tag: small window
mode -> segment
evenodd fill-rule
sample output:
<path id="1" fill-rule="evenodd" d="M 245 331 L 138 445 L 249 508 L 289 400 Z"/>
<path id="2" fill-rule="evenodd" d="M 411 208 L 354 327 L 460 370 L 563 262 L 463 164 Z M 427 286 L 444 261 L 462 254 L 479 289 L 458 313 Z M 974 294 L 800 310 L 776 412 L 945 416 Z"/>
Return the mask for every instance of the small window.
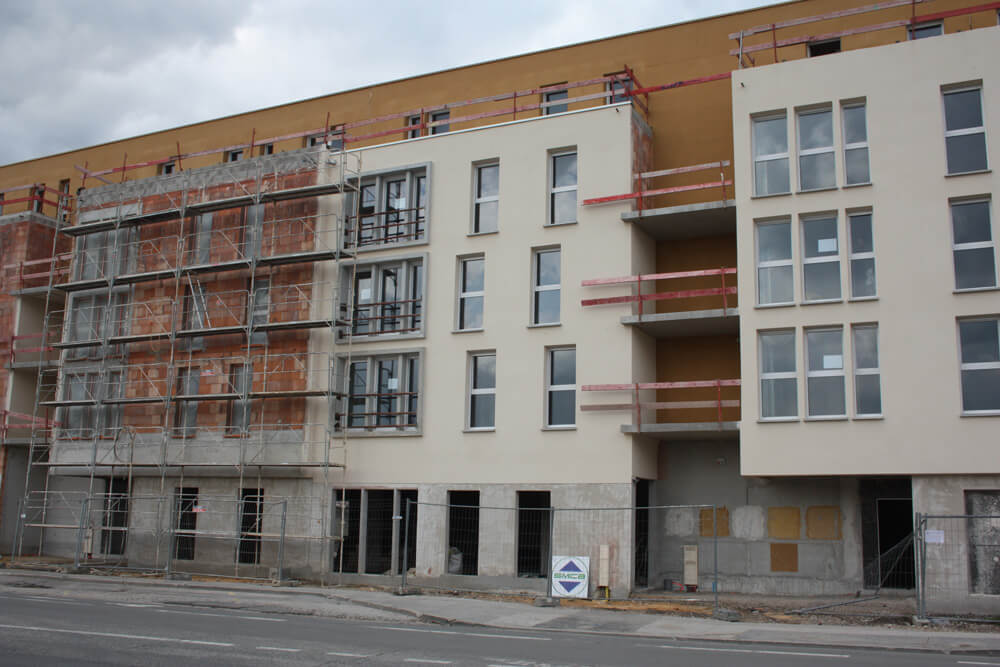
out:
<path id="1" fill-rule="evenodd" d="M 846 105 L 842 108 L 845 176 L 845 183 L 849 186 L 870 183 L 869 151 L 867 138 L 866 107 L 864 103 Z"/>
<path id="2" fill-rule="evenodd" d="M 807 330 L 805 334 L 807 359 L 807 413 L 809 417 L 838 417 L 846 415 L 842 329 L 829 329 Z"/>
<path id="3" fill-rule="evenodd" d="M 964 413 L 994 413 L 1000 411 L 1000 319 L 994 317 L 959 321 L 962 403 Z"/>
<path id="4" fill-rule="evenodd" d="M 955 271 L 955 285 L 957 290 L 995 287 L 997 283 L 994 242 L 992 238 L 989 200 L 952 202 L 950 207 L 951 211 L 953 236 L 953 252 Z"/>
<path id="5" fill-rule="evenodd" d="M 836 216 L 802 220 L 803 264 L 803 276 L 804 298 L 806 302 L 837 300 L 841 298 L 840 263 L 837 223 Z"/>
<path id="6" fill-rule="evenodd" d="M 343 130 L 339 130 L 332 126 L 329 131 L 325 133 L 320 133 L 306 137 L 305 143 L 306 147 L 324 146 L 331 150 L 342 150 L 344 145 L 343 138 Z"/>
<path id="7" fill-rule="evenodd" d="M 943 25 L 940 23 L 926 23 L 913 26 L 908 29 L 908 39 L 913 40 L 943 35 Z"/>
<path id="8" fill-rule="evenodd" d="M 547 350 L 547 357 L 546 382 L 547 386 L 546 425 L 550 427 L 566 427 L 575 426 L 576 360 L 576 350 L 572 347 L 566 348 L 555 348 Z"/>
<path id="9" fill-rule="evenodd" d="M 797 380 L 794 330 L 761 332 L 759 338 L 761 396 L 761 419 L 779 419 L 797 416 Z"/>
<path id="10" fill-rule="evenodd" d="M 788 193 L 790 188 L 788 145 L 786 116 L 782 114 L 778 116 L 754 118 L 752 135 L 754 162 L 755 194 L 759 196 Z"/>
<path id="11" fill-rule="evenodd" d="M 470 357 L 469 371 L 470 375 L 469 382 L 468 428 L 473 429 L 493 429 L 495 425 L 496 373 L 496 356 L 494 352 L 484 354 L 475 354 Z"/>
<path id="12" fill-rule="evenodd" d="M 872 216 L 871 212 L 849 214 L 850 265 L 851 299 L 867 298 L 876 296 L 876 277 L 872 225 Z"/>
<path id="13" fill-rule="evenodd" d="M 551 171 L 549 224 L 564 224 L 577 222 L 577 197 L 578 177 L 577 152 L 564 152 L 551 155 Z"/>
<path id="14" fill-rule="evenodd" d="M 258 155 L 263 156 L 272 155 L 274 152 L 274 147 L 273 143 L 266 143 L 268 144 L 263 144 L 258 147 Z"/>
<path id="15" fill-rule="evenodd" d="M 440 123 L 431 127 L 431 135 L 446 133 L 450 130 L 450 111 L 445 110 L 431 113 L 430 117 L 431 123 Z"/>
<path id="16" fill-rule="evenodd" d="M 475 182 L 473 228 L 473 233 L 486 233 L 498 231 L 499 181 L 499 163 L 492 163 L 475 167 Z"/>
<path id="17" fill-rule="evenodd" d="M 882 416 L 882 406 L 878 343 L 878 327 L 874 324 L 868 325 L 858 325 L 853 328 L 854 369 L 855 373 L 855 415 L 861 417 Z"/>
<path id="18" fill-rule="evenodd" d="M 833 145 L 833 117 L 830 109 L 811 111 L 803 111 L 798 114 L 799 168 L 800 190 L 804 191 L 836 187 L 834 146 Z"/>
<path id="19" fill-rule="evenodd" d="M 158 170 L 159 175 L 169 175 L 175 173 L 176 163 L 172 161 L 160 164 Z"/>
<path id="20" fill-rule="evenodd" d="M 554 102 L 568 99 L 568 91 L 565 90 L 549 92 L 544 94 L 544 100 L 547 105 L 543 107 L 544 115 L 551 115 L 568 111 L 568 104 L 564 103 L 560 104 Z"/>
<path id="21" fill-rule="evenodd" d="M 987 158 L 986 141 L 982 105 L 982 88 L 977 87 L 944 91 L 945 128 L 947 168 L 949 174 L 956 174 L 980 171 L 987 169 Z"/>
<path id="22" fill-rule="evenodd" d="M 790 304 L 794 302 L 792 255 L 791 225 L 789 221 L 757 223 L 757 257 L 758 305 Z"/>
<path id="23" fill-rule="evenodd" d="M 224 152 L 224 162 L 236 162 L 242 160 L 244 151 L 241 149 Z"/>
<path id="24" fill-rule="evenodd" d="M 556 324 L 560 322 L 560 274 L 561 252 L 559 248 L 539 250 L 534 253 L 533 272 L 533 289 L 532 324 Z"/>
<path id="25" fill-rule="evenodd" d="M 484 277 L 485 259 L 480 257 L 461 260 L 459 266 L 459 289 L 457 326 L 458 330 L 477 330 L 483 328 L 484 291 Z"/>
<path id="26" fill-rule="evenodd" d="M 808 45 L 808 57 L 815 57 L 837 53 L 841 52 L 841 40 L 838 38 L 819 42 L 809 43 Z"/>
<path id="27" fill-rule="evenodd" d="M 421 130 L 420 126 L 422 122 L 422 118 L 421 115 L 412 115 L 407 118 L 407 126 L 414 128 L 407 131 L 407 138 L 411 139 L 416 138 L 421 136 Z"/>
<path id="28" fill-rule="evenodd" d="M 630 78 L 620 73 L 621 77 L 611 82 L 606 83 L 606 90 L 610 93 L 606 102 L 611 104 L 629 101 L 632 97 L 626 93 L 634 88 L 634 84 Z M 613 74 L 607 76 L 614 76 Z"/>

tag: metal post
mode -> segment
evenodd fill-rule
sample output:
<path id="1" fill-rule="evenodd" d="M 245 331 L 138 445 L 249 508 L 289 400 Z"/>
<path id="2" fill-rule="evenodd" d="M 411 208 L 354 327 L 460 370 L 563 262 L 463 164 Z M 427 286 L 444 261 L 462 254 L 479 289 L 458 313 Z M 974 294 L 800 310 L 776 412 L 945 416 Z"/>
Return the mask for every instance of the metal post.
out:
<path id="1" fill-rule="evenodd" d="M 183 498 L 183 495 L 178 495 L 171 504 L 169 512 L 168 541 L 168 547 L 166 557 L 166 561 L 165 574 L 170 575 L 172 571 L 172 562 L 175 554 L 176 544 L 176 536 L 175 527 L 178 519 L 175 515 L 177 511 L 179 502 L 184 502 L 178 498 Z M 181 494 L 184 494 L 182 489 Z"/>
<path id="2" fill-rule="evenodd" d="M 926 520 L 926 516 L 918 512 L 916 515 L 917 535 L 916 533 L 917 545 L 917 550 L 920 564 L 918 570 L 919 580 L 917 584 L 918 598 L 918 618 L 926 619 L 927 615 L 926 606 L 926 543 L 924 536 Z"/>
<path id="3" fill-rule="evenodd" d="M 718 521 L 717 506 L 713 504 L 712 508 L 713 524 L 713 548 L 714 552 L 713 559 L 713 582 L 714 612 L 718 612 L 719 608 L 718 587 Z"/>
<path id="4" fill-rule="evenodd" d="M 553 578 L 552 565 L 555 553 L 554 546 L 554 516 L 555 508 L 548 508 L 549 524 L 549 543 L 548 562 L 546 563 L 547 577 L 547 589 L 544 597 L 551 597 L 552 593 L 552 576 Z"/>
<path id="5" fill-rule="evenodd" d="M 287 499 L 282 501 L 281 527 L 280 531 L 278 551 L 277 580 L 279 584 L 283 581 L 283 567 L 284 551 L 286 527 L 287 509 Z"/>
<path id="6" fill-rule="evenodd" d="M 23 539 L 24 524 L 26 520 L 25 499 L 24 497 L 18 499 L 16 538 L 16 549 L 12 554 L 12 560 L 19 559 L 20 559 Z M 30 469 L 30 460 L 29 462 L 29 471 Z"/>
<path id="7" fill-rule="evenodd" d="M 84 498 L 81 505 L 81 514 L 79 523 L 77 539 L 74 562 L 74 569 L 80 569 L 80 559 L 83 542 L 83 538 L 86 527 L 88 517 L 88 513 L 89 498 Z"/>
<path id="8" fill-rule="evenodd" d="M 411 499 L 407 497 L 405 512 L 405 525 L 403 526 L 404 536 L 404 547 L 401 556 L 402 561 L 401 574 L 401 582 L 400 587 L 402 592 L 405 592 L 407 584 L 408 560 L 409 531 L 410 519 L 410 511 Z"/>

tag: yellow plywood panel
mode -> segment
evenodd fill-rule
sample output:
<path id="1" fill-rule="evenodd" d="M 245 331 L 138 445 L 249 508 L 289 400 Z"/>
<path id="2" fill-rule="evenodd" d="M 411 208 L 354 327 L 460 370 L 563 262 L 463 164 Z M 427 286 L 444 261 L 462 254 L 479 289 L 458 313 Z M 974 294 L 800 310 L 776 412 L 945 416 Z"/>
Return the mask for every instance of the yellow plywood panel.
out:
<path id="1" fill-rule="evenodd" d="M 798 572 L 798 545 L 793 543 L 774 543 L 770 545 L 771 567 L 771 572 Z"/>
<path id="2" fill-rule="evenodd" d="M 801 534 L 800 523 L 800 509 L 797 507 L 768 507 L 768 534 L 771 539 L 799 539 Z"/>
<path id="3" fill-rule="evenodd" d="M 836 506 L 813 506 L 806 509 L 806 534 L 808 539 L 829 540 L 838 540 L 842 538 L 840 508 Z"/>
<path id="4" fill-rule="evenodd" d="M 720 507 L 716 509 L 716 518 L 718 522 L 717 534 L 714 531 L 712 516 L 712 509 L 706 508 L 700 510 L 700 534 L 704 537 L 711 537 L 716 534 L 719 537 L 727 537 L 730 535 L 729 524 L 729 512 L 727 507 Z"/>

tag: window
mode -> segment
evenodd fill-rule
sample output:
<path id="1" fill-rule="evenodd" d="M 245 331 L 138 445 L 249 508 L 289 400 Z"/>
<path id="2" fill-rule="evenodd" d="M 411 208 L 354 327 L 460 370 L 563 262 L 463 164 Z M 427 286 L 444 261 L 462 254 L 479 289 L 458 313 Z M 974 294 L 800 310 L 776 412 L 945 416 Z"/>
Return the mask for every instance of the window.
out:
<path id="1" fill-rule="evenodd" d="M 262 345 L 268 342 L 268 331 L 258 331 L 257 328 L 268 324 L 270 313 L 270 277 L 255 277 L 252 282 L 253 286 L 247 305 L 246 322 L 251 326 L 251 345 Z M 284 304 L 278 304 L 280 308 Z M 248 282 L 248 291 L 250 286 Z"/>
<path id="2" fill-rule="evenodd" d="M 795 334 L 793 330 L 782 331 L 760 332 L 759 339 L 761 397 L 761 419 L 779 419 L 797 416 L 797 384 L 795 342 Z"/>
<path id="3" fill-rule="evenodd" d="M 957 290 L 995 287 L 997 285 L 994 244 L 992 239 L 989 200 L 952 202 L 950 206 L 951 210 L 953 235 L 953 252 L 955 271 L 955 284 Z"/>
<path id="4" fill-rule="evenodd" d="M 229 365 L 229 383 L 228 392 L 239 396 L 229 401 L 227 408 L 227 422 L 226 435 L 238 435 L 245 432 L 249 428 L 250 420 L 250 405 L 249 400 L 244 400 L 243 396 L 249 391 L 248 376 L 248 367 L 243 363 Z"/>
<path id="5" fill-rule="evenodd" d="M 498 231 L 499 179 L 499 163 L 492 163 L 475 167 L 475 189 L 474 202 L 473 233 L 486 233 Z"/>
<path id="6" fill-rule="evenodd" d="M 1000 410 L 1000 319 L 993 317 L 981 319 L 963 320 L 959 321 L 959 331 L 961 354 L 961 380 L 963 413 L 994 413 Z"/>
<path id="7" fill-rule="evenodd" d="M 947 90 L 943 93 L 945 114 L 945 127 L 947 170 L 949 174 L 955 174 L 979 171 L 987 169 L 986 141 L 981 98 L 982 89 L 978 87 Z"/>
<path id="8" fill-rule="evenodd" d="M 240 538 L 237 551 L 237 562 L 244 564 L 260 564 L 261 550 L 264 489 L 258 488 L 242 488 L 241 492 L 240 515 Z"/>
<path id="9" fill-rule="evenodd" d="M 357 246 L 364 249 L 391 244 L 409 243 L 424 240 L 428 197 L 427 166 L 412 169 L 363 177 L 357 196 L 352 194 L 351 208 L 356 211 L 344 233 L 344 242 L 347 247 Z"/>
<path id="10" fill-rule="evenodd" d="M 58 215 L 63 222 L 67 222 L 69 218 L 71 204 L 69 199 L 70 185 L 70 179 L 62 179 L 59 184 Z"/>
<path id="11" fill-rule="evenodd" d="M 470 355 L 469 376 L 468 428 L 473 429 L 493 429 L 495 425 L 496 373 L 496 353 Z"/>
<path id="12" fill-rule="evenodd" d="M 129 265 L 130 247 L 129 241 L 131 229 L 122 229 L 117 231 L 100 232 L 85 235 L 78 240 L 76 245 L 75 266 L 76 280 L 105 280 L 126 271 Z"/>
<path id="13" fill-rule="evenodd" d="M 42 213 L 45 200 L 45 185 L 39 185 L 38 187 L 33 189 L 33 194 L 34 200 L 32 204 L 32 210 L 37 213 Z"/>
<path id="14" fill-rule="evenodd" d="M 786 304 L 794 301 L 792 257 L 791 223 L 787 221 L 757 223 L 757 255 L 758 305 Z"/>
<path id="15" fill-rule="evenodd" d="M 174 557 L 178 560 L 194 560 L 195 554 L 195 532 L 197 528 L 197 519 L 198 513 L 194 511 L 198 503 L 199 488 L 195 487 L 175 487 L 174 491 L 175 505 L 175 515 L 177 519 Z"/>
<path id="16" fill-rule="evenodd" d="M 803 272 L 804 298 L 806 302 L 837 300 L 841 298 L 840 268 L 840 260 L 836 216 L 802 220 L 802 233 L 804 250 L 803 257 Z"/>
<path id="17" fill-rule="evenodd" d="M 562 100 L 568 99 L 568 90 L 566 90 L 549 92 L 544 94 L 544 103 L 553 103 Z M 543 114 L 546 115 L 568 112 L 568 104 L 564 103 L 562 104 L 552 104 L 543 107 Z"/>
<path id="18" fill-rule="evenodd" d="M 306 147 L 324 146 L 331 150 L 342 150 L 344 143 L 343 139 L 344 131 L 331 126 L 327 133 L 319 133 L 306 137 L 305 144 Z"/>
<path id="19" fill-rule="evenodd" d="M 878 344 L 878 327 L 874 324 L 868 325 L 856 325 L 853 329 L 853 340 L 855 383 L 855 414 L 860 417 L 881 416 L 882 412 Z"/>
<path id="20" fill-rule="evenodd" d="M 67 342 L 101 341 L 106 333 L 109 337 L 123 335 L 126 329 L 128 305 L 127 301 L 128 293 L 123 291 L 117 291 L 111 295 L 111 313 L 107 312 L 109 298 L 106 292 L 73 295 L 70 312 L 70 324 L 67 337 Z M 71 354 L 70 358 L 89 357 L 89 351 L 85 348 L 79 348 L 80 354 Z"/>
<path id="21" fill-rule="evenodd" d="M 808 57 L 815 57 L 837 53 L 841 52 L 841 40 L 838 38 L 829 40 L 811 43 L 808 44 Z"/>
<path id="22" fill-rule="evenodd" d="M 876 296 L 876 280 L 872 225 L 872 216 L 871 212 L 848 214 L 850 250 L 849 265 L 851 288 L 851 298 L 855 299 L 872 297 Z"/>
<path id="23" fill-rule="evenodd" d="M 62 408 L 60 420 L 63 426 L 62 437 L 77 439 L 89 439 L 97 437 L 113 438 L 120 427 L 121 415 L 121 407 L 117 404 L 109 404 L 101 402 L 121 398 L 123 387 L 121 371 L 108 371 L 102 384 L 100 371 L 66 371 L 63 378 L 63 399 L 69 401 L 88 402 L 83 405 L 73 405 Z"/>
<path id="24" fill-rule="evenodd" d="M 566 427 L 575 425 L 576 349 L 571 348 L 555 348 L 547 350 L 547 357 L 546 382 L 547 386 L 546 425 L 550 427 Z"/>
<path id="25" fill-rule="evenodd" d="M 410 431 L 418 426 L 419 373 L 420 359 L 416 353 L 402 353 L 390 355 L 352 358 L 347 376 L 348 394 L 346 401 L 346 426 L 351 429 Z M 341 428 L 341 415 L 338 415 L 337 429 Z"/>
<path id="26" fill-rule="evenodd" d="M 832 110 L 828 109 L 805 111 L 798 113 L 798 138 L 800 191 L 812 190 L 836 187 Z"/>
<path id="27" fill-rule="evenodd" d="M 809 417 L 837 417 L 846 415 L 842 329 L 829 329 L 805 330 L 807 361 L 807 413 Z"/>
<path id="28" fill-rule="evenodd" d="M 446 133 L 450 130 L 450 123 L 448 122 L 450 118 L 450 111 L 446 110 L 430 113 L 430 119 L 431 123 L 440 123 L 437 125 L 431 125 L 431 135 Z"/>
<path id="29" fill-rule="evenodd" d="M 407 138 L 416 138 L 421 136 L 421 130 L 420 126 L 422 122 L 422 118 L 421 115 L 415 115 L 407 117 L 407 127 L 416 127 L 407 131 Z"/>
<path id="30" fill-rule="evenodd" d="M 484 281 L 485 258 L 479 257 L 461 260 L 459 266 L 459 289 L 457 325 L 457 330 L 477 330 L 483 328 Z"/>
<path id="31" fill-rule="evenodd" d="M 562 224 L 577 222 L 577 190 L 578 180 L 576 152 L 565 152 L 551 155 L 551 174 L 549 224 Z"/>
<path id="32" fill-rule="evenodd" d="M 532 324 L 555 324 L 560 322 L 560 273 L 561 253 L 560 248 L 537 250 L 534 254 L 533 269 L 533 291 Z"/>
<path id="33" fill-rule="evenodd" d="M 200 391 L 200 385 L 201 369 L 196 367 L 182 367 L 177 370 L 176 399 L 174 418 L 174 428 L 173 437 L 182 438 L 194 437 L 196 433 L 198 405 L 198 400 L 184 400 L 184 396 L 197 396 Z"/>
<path id="34" fill-rule="evenodd" d="M 3 192 L 0 192 L 0 215 L 4 214 L 3 213 L 3 204 L 5 197 Z"/>
<path id="35" fill-rule="evenodd" d="M 159 175 L 169 175 L 175 173 L 176 163 L 172 161 L 171 161 L 160 164 L 158 171 Z"/>
<path id="36" fill-rule="evenodd" d="M 352 334 L 357 335 L 373 335 L 419 331 L 421 327 L 423 281 L 422 259 L 412 258 L 345 268 L 344 285 L 349 284 L 353 272 L 354 288 L 352 322 Z"/>
<path id="37" fill-rule="evenodd" d="M 258 147 L 258 155 L 263 156 L 272 155 L 274 152 L 274 147 L 273 143 L 266 143 L 268 144 L 263 144 Z"/>
<path id="38" fill-rule="evenodd" d="M 235 162 L 240 161 L 243 157 L 244 150 L 239 149 L 235 150 L 228 151 L 224 153 L 224 162 Z"/>
<path id="39" fill-rule="evenodd" d="M 752 137 L 754 158 L 755 195 L 760 196 L 788 193 L 790 189 L 788 146 L 786 115 L 761 117 L 753 119 Z"/>
<path id="40" fill-rule="evenodd" d="M 943 35 L 943 25 L 940 23 L 927 23 L 913 26 L 908 29 L 908 39 L 913 40 L 931 37 Z"/>
<path id="41" fill-rule="evenodd" d="M 866 107 L 864 103 L 844 105 L 842 109 L 845 176 L 845 184 L 850 185 L 865 184 L 871 182 L 870 173 L 866 118 Z"/>
<path id="42" fill-rule="evenodd" d="M 610 94 L 608 98 L 607 103 L 611 104 L 629 101 L 632 97 L 625 92 L 632 90 L 634 86 L 632 80 L 627 76 L 620 74 L 618 79 L 606 84 L 606 89 Z"/>

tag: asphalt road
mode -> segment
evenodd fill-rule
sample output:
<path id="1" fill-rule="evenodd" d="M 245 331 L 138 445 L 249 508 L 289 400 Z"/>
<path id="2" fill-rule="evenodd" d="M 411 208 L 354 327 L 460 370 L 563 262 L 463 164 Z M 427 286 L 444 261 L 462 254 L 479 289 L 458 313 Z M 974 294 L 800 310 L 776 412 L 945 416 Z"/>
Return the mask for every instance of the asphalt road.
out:
<path id="1" fill-rule="evenodd" d="M 1000 665 L 1000 658 L 954 656 L 926 653 L 719 643 L 673 642 L 629 637 L 553 632 L 513 632 L 472 627 L 440 626 L 401 621 L 389 622 L 199 607 L 184 603 L 142 603 L 74 597 L 52 591 L 10 588 L 0 591 L 0 665 L 239 665 L 362 665 L 542 667 L 593 665 L 640 666 L 824 666 L 870 665 L 880 667 L 938 665 Z"/>

